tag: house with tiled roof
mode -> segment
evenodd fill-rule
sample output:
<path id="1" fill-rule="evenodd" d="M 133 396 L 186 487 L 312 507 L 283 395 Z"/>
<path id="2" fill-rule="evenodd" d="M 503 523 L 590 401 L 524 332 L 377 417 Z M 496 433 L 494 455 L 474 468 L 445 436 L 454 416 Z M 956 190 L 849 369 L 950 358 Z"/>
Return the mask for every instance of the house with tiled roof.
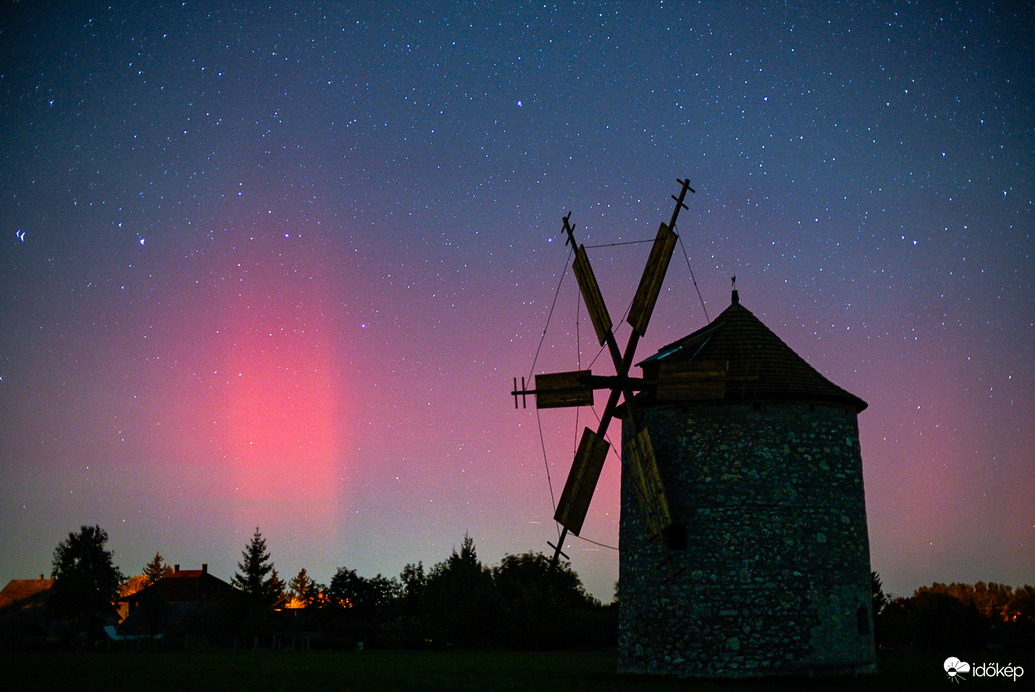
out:
<path id="1" fill-rule="evenodd" d="M 46 603 L 48 595 L 54 583 L 54 579 L 45 579 L 41 573 L 37 579 L 13 579 L 0 592 L 0 648 L 41 646 L 48 634 Z"/>
<path id="2" fill-rule="evenodd" d="M 39 602 L 41 596 L 53 586 L 54 579 L 45 579 L 43 574 L 40 574 L 37 579 L 13 579 L 0 592 L 0 608 L 5 608 L 10 606 L 31 607 L 31 604 Z"/>
<path id="3" fill-rule="evenodd" d="M 120 599 L 120 605 L 124 604 L 127 615 L 118 629 L 121 635 L 150 635 L 163 634 L 178 635 L 187 633 L 194 622 L 209 617 L 230 599 L 241 593 L 230 584 L 209 573 L 207 564 L 203 564 L 199 570 L 181 570 L 179 565 L 175 565 L 173 572 L 141 590 Z"/>

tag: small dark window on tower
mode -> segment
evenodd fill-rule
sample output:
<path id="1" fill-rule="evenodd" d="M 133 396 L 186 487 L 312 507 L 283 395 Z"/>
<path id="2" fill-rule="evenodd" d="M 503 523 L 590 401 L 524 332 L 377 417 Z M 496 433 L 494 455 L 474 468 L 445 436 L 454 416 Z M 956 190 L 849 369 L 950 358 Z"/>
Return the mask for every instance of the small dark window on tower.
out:
<path id="1" fill-rule="evenodd" d="M 813 404 L 809 404 L 809 410 L 810 412 L 814 412 L 815 410 L 815 405 Z"/>
<path id="2" fill-rule="evenodd" d="M 685 524 L 679 523 L 673 523 L 664 530 L 664 537 L 669 550 L 674 551 L 685 551 L 687 546 L 687 541 L 686 528 Z"/>
<path id="3" fill-rule="evenodd" d="M 857 622 L 858 634 L 863 635 L 869 634 L 870 630 L 868 613 L 867 609 L 864 607 L 858 609 L 856 614 L 857 618 Z"/>
<path id="4" fill-rule="evenodd" d="M 761 403 L 756 403 L 758 402 L 754 403 L 753 404 L 753 410 L 761 410 L 762 406 Z"/>

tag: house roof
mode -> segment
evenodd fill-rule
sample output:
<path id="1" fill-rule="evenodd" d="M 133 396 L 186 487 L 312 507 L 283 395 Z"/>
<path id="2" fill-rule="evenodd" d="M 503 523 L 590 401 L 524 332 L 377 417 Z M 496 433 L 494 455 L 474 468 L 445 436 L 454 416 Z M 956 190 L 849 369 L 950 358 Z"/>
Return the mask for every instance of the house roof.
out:
<path id="1" fill-rule="evenodd" d="M 207 572 L 207 568 L 200 570 L 180 570 L 162 578 L 155 583 L 119 600 L 131 602 L 139 600 L 147 595 L 159 594 L 168 602 L 197 602 L 209 600 L 223 594 L 236 591 L 233 586 Z"/>
<path id="2" fill-rule="evenodd" d="M 716 390 L 716 398 L 726 401 L 790 400 L 829 403 L 844 406 L 858 413 L 866 408 L 866 402 L 831 382 L 812 367 L 739 302 L 738 292 L 734 289 L 731 305 L 708 325 L 662 348 L 654 355 L 640 363 L 646 379 L 664 375 L 663 363 L 719 363 L 725 365 L 725 386 Z"/>
<path id="3" fill-rule="evenodd" d="M 15 604 L 32 598 L 47 591 L 53 586 L 54 579 L 43 579 L 41 575 L 38 579 L 24 580 L 15 579 L 10 581 L 0 592 L 0 608 Z"/>

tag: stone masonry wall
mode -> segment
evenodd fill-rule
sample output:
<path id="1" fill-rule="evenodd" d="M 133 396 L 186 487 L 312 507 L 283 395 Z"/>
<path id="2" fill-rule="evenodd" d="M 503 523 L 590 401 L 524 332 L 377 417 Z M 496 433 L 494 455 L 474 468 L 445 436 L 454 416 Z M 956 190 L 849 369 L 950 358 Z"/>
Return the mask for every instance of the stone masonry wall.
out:
<path id="1" fill-rule="evenodd" d="M 644 518 L 623 468 L 620 541 L 619 636 L 620 671 L 696 677 L 745 677 L 832 669 L 851 672 L 872 668 L 874 657 L 870 603 L 870 571 L 861 460 L 855 413 L 825 405 L 775 403 L 695 406 L 644 411 L 674 522 L 685 526 L 686 548 L 669 553 L 676 576 L 670 579 L 658 538 L 649 538 Z"/>

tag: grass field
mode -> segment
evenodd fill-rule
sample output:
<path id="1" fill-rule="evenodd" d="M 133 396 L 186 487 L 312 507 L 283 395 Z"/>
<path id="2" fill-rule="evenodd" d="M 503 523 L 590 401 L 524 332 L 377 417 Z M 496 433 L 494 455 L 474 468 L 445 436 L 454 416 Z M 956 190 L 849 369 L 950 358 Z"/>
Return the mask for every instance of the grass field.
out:
<path id="1" fill-rule="evenodd" d="M 110 692 L 150 690 L 244 690 L 251 692 L 290 690 L 336 691 L 435 690 L 604 692 L 634 690 L 753 690 L 955 690 L 941 669 L 946 654 L 882 654 L 878 660 L 880 674 L 856 679 L 776 679 L 740 682 L 684 681 L 616 675 L 614 653 L 437 652 L 369 651 L 347 652 L 99 653 L 0 653 L 0 689 L 30 691 Z M 968 678 L 969 689 L 1028 689 L 1035 680 L 1035 657 L 979 654 L 968 657 L 961 652 L 953 652 L 965 660 L 1020 664 L 1026 669 L 1023 682 Z"/>

